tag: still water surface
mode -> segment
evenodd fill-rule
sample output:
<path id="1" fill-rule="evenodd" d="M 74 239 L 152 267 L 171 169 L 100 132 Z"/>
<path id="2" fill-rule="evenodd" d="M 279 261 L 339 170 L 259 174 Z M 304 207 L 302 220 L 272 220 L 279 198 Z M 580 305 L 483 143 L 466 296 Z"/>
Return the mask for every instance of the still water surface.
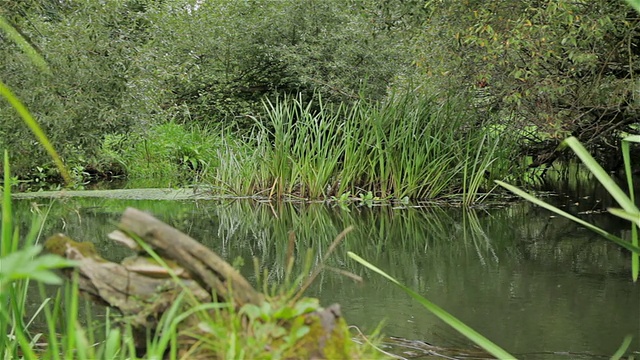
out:
<path id="1" fill-rule="evenodd" d="M 314 251 L 314 262 L 323 257 L 335 236 L 351 224 L 356 227 L 326 264 L 362 276 L 365 282 L 358 283 L 334 272 L 325 271 L 310 288 L 309 295 L 319 297 L 324 305 L 339 302 L 348 321 L 370 334 L 383 320 L 385 335 L 430 342 L 436 345 L 469 348 L 469 342 L 445 325 L 392 285 L 349 259 L 346 251 L 355 252 L 450 312 L 511 353 L 530 359 L 576 358 L 580 356 L 613 354 L 627 334 L 635 336 L 630 351 L 640 351 L 640 291 L 630 278 L 630 256 L 587 230 L 524 202 L 490 209 L 365 207 L 352 206 L 347 209 L 323 204 L 287 204 L 273 205 L 246 200 L 226 201 L 194 200 L 144 200 L 93 198 L 73 198 L 55 199 L 37 198 L 17 200 L 14 206 L 22 223 L 28 224 L 34 206 L 50 212 L 43 234 L 65 232 L 77 240 L 95 242 L 107 259 L 118 260 L 129 254 L 126 250 L 113 246 L 106 237 L 126 207 L 131 206 L 147 211 L 204 243 L 231 262 L 238 257 L 244 258 L 243 275 L 255 282 L 252 257 L 259 259 L 261 268 L 268 269 L 270 281 L 277 282 L 284 278 L 284 266 L 290 230 L 295 233 L 297 259 L 304 259 L 307 249 Z M 590 213 L 594 206 L 572 203 L 568 210 L 575 213 L 586 212 L 582 217 L 618 235 L 626 236 L 628 225 L 604 214 Z"/>

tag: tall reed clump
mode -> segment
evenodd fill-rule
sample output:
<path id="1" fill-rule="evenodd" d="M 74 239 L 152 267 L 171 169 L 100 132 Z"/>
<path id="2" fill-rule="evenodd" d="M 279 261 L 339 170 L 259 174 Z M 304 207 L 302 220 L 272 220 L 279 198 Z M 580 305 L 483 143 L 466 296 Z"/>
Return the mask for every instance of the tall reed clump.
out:
<path id="1" fill-rule="evenodd" d="M 500 151 L 508 140 L 476 124 L 476 116 L 465 104 L 464 99 L 452 97 L 443 100 L 418 94 L 407 93 L 392 96 L 384 103 L 373 103 L 361 100 L 349 105 L 326 106 L 320 98 L 317 104 L 302 101 L 299 97 L 284 97 L 273 102 L 265 101 L 267 123 L 257 122 L 258 134 L 260 170 L 255 172 L 253 183 L 262 183 L 268 186 L 269 194 L 277 196 L 292 195 L 310 199 L 318 199 L 347 193 L 353 195 L 371 192 L 381 198 L 434 199 L 448 194 L 463 192 L 466 204 L 475 201 L 479 192 L 488 185 L 487 177 L 496 159 L 510 157 L 509 151 Z M 499 177 L 511 169 L 503 166 L 492 176 Z M 509 163 L 503 159 L 502 164 Z"/>
<path id="2" fill-rule="evenodd" d="M 345 123 L 350 120 L 345 112 L 348 108 L 342 105 L 329 108 L 320 100 L 316 108 L 312 102 L 305 103 L 299 98 L 286 97 L 273 103 L 268 100 L 265 104 L 269 124 L 265 125 L 258 124 L 263 139 L 270 140 L 261 142 L 265 156 L 262 163 L 264 171 L 261 173 L 268 176 L 267 183 L 272 185 L 271 189 L 277 195 L 291 194 L 314 199 L 325 197 L 338 179 L 340 162 L 345 153 L 344 148 L 345 143 L 343 130 Z"/>
<path id="3" fill-rule="evenodd" d="M 260 172 L 264 170 L 261 164 L 264 158 L 264 151 L 266 147 L 262 142 L 267 141 L 264 137 L 261 132 L 255 131 L 243 137 L 233 136 L 227 133 L 221 133 L 221 139 L 220 146 L 215 149 L 215 155 L 218 166 L 210 168 L 208 180 L 211 184 L 214 191 L 226 194 L 231 194 L 235 196 L 260 195 L 270 186 L 266 184 L 267 175 Z"/>

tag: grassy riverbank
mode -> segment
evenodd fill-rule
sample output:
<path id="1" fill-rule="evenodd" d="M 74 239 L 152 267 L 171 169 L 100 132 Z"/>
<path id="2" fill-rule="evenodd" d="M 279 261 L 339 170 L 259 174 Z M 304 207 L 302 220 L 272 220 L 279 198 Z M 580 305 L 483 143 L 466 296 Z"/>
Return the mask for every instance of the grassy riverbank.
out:
<path id="1" fill-rule="evenodd" d="M 157 186 L 209 185 L 214 193 L 243 196 L 256 195 L 272 198 L 289 197 L 312 200 L 355 198 L 413 200 L 435 199 L 454 194 L 462 195 L 466 204 L 476 201 L 482 192 L 491 191 L 493 179 L 517 180 L 513 174 L 519 173 L 514 156 L 517 138 L 502 135 L 492 127 L 476 128 L 481 116 L 465 105 L 466 99 L 458 97 L 437 98 L 414 94 L 401 94 L 381 103 L 373 103 L 363 100 L 350 105 L 329 106 L 321 101 L 305 102 L 296 97 L 285 97 L 273 102 L 265 102 L 265 118 L 255 119 L 251 132 L 240 132 L 229 129 L 190 127 L 171 122 L 156 126 L 141 134 L 126 136 L 107 136 L 102 147 L 102 159 L 94 168 L 113 166 L 131 181 L 153 183 Z M 107 168 L 98 173 L 108 173 Z"/>

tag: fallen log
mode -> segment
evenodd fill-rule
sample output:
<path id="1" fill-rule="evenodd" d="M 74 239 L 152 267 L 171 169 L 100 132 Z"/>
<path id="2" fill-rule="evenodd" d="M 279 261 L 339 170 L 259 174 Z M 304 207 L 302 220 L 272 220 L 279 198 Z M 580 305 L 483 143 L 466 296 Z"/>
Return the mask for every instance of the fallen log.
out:
<path id="1" fill-rule="evenodd" d="M 259 304 L 263 299 L 262 295 L 253 288 L 239 272 L 215 253 L 194 239 L 148 214 L 132 208 L 127 208 L 124 213 L 119 226 L 124 232 L 138 237 L 146 243 L 163 258 L 172 260 L 193 276 L 194 280 L 208 292 L 214 292 L 220 301 L 232 301 L 237 305 L 241 306 L 248 303 Z M 133 247 L 132 250 L 141 251 L 141 248 Z"/>
<path id="2" fill-rule="evenodd" d="M 134 327 L 137 347 L 147 345 L 146 334 L 155 332 L 158 321 L 185 292 L 190 296 L 185 306 L 194 307 L 199 304 L 213 302 L 229 304 L 228 309 L 244 319 L 247 336 L 255 335 L 257 328 L 263 329 L 268 321 L 273 321 L 270 342 L 263 351 L 282 350 L 283 358 L 351 358 L 350 335 L 337 303 L 325 309 L 317 305 L 318 300 L 294 303 L 278 300 L 271 305 L 265 296 L 254 289 L 240 273 L 215 253 L 187 235 L 148 214 L 129 207 L 123 215 L 116 231 L 108 235 L 110 239 L 133 250 L 136 255 L 119 263 L 111 262 L 102 258 L 91 242 L 77 242 L 62 234 L 54 235 L 45 242 L 45 248 L 50 252 L 77 261 L 77 268 L 64 270 L 68 277 L 74 271 L 78 272 L 79 290 L 96 301 L 118 310 L 128 324 Z M 200 319 L 192 315 L 188 320 L 181 322 L 178 329 L 181 351 L 191 354 L 198 353 L 201 358 L 223 358 L 225 354 L 217 354 L 209 348 L 193 349 L 203 343 L 202 337 L 207 336 L 206 326 L 199 324 Z M 158 257 L 157 267 L 140 265 L 142 260 L 150 262 L 145 247 Z M 216 312 L 216 321 L 224 321 L 225 317 Z M 286 335 L 282 332 L 290 331 L 296 333 Z M 284 311 L 279 311 L 278 306 L 284 306 Z"/>

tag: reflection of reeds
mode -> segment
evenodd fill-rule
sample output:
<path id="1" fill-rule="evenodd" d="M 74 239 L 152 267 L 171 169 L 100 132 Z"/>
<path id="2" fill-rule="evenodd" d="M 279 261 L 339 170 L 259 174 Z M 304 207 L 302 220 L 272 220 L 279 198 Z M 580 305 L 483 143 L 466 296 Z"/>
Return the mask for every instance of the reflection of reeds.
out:
<path id="1" fill-rule="evenodd" d="M 230 261 L 241 255 L 249 265 L 253 257 L 258 258 L 263 270 L 268 268 L 273 279 L 283 279 L 285 272 L 291 230 L 295 235 L 295 246 L 293 252 L 298 270 L 308 248 L 314 252 L 314 265 L 318 264 L 333 240 L 340 232 L 351 225 L 355 228 L 326 264 L 362 275 L 362 270 L 346 257 L 347 250 L 356 252 L 368 260 L 402 265 L 389 270 L 393 276 L 403 279 L 412 278 L 427 265 L 434 273 L 453 264 L 463 264 L 469 261 L 482 263 L 490 267 L 501 261 L 533 261 L 546 263 L 572 261 L 571 254 L 580 262 L 574 268 L 609 269 L 623 256 L 613 247 L 599 245 L 583 235 L 579 235 L 586 241 L 561 241 L 576 236 L 576 226 L 569 221 L 559 218 L 550 218 L 539 209 L 527 203 L 515 204 L 506 208 L 486 210 L 436 207 L 395 209 L 390 206 L 372 207 L 349 205 L 347 211 L 331 204 L 267 203 L 245 200 L 204 201 L 195 202 L 143 201 L 86 198 L 57 201 L 51 209 L 50 220 L 44 225 L 43 233 L 50 234 L 62 231 L 79 240 L 93 241 L 109 260 L 117 260 L 127 255 L 127 251 L 111 244 L 105 235 L 113 229 L 113 224 L 128 205 L 150 212 L 164 221 L 198 239 Z M 16 224 L 30 224 L 29 201 L 16 201 Z M 614 226 L 603 222 L 608 219 L 602 216 L 598 219 L 604 228 Z M 252 276 L 253 267 L 244 268 L 246 276 Z"/>
<path id="2" fill-rule="evenodd" d="M 367 259 L 384 259 L 392 263 L 404 264 L 399 270 L 409 277 L 418 270 L 421 259 L 426 258 L 455 262 L 457 256 L 466 256 L 470 251 L 483 261 L 487 258 L 495 259 L 497 255 L 490 238 L 483 230 L 475 213 L 471 210 L 460 214 L 457 210 L 437 208 L 395 210 L 390 207 L 366 208 L 354 208 L 349 212 L 336 210 L 324 204 L 307 204 L 281 203 L 274 209 L 264 204 L 259 205 L 251 202 L 234 202 L 213 209 L 219 222 L 218 233 L 221 237 L 223 247 L 232 246 L 242 247 L 242 253 L 262 258 L 261 265 L 270 267 L 272 276 L 279 278 L 284 275 L 289 234 L 293 230 L 296 239 L 294 255 L 303 260 L 307 249 L 313 249 L 317 264 L 340 230 L 354 225 L 355 230 L 347 236 L 343 245 L 336 250 L 336 255 L 328 260 L 328 265 L 354 272 L 361 270 L 346 258 L 346 251 L 355 249 Z"/>
<path id="3" fill-rule="evenodd" d="M 321 273 L 311 287 L 311 293 L 348 305 L 357 296 L 376 296 L 378 304 L 394 304 L 397 296 L 384 280 L 367 272 L 347 256 L 347 250 L 358 253 L 413 289 L 428 296 L 435 302 L 456 309 L 465 309 L 469 300 L 464 296 L 483 296 L 487 288 L 499 294 L 521 297 L 555 288 L 555 279 L 544 278 L 534 281 L 527 274 L 538 270 L 549 271 L 550 265 L 569 267 L 578 274 L 614 276 L 620 264 L 628 263 L 628 259 L 614 247 L 587 240 L 575 241 L 580 234 L 561 218 L 551 219 L 526 202 L 505 208 L 489 210 L 433 207 L 417 209 L 413 208 L 371 207 L 350 205 L 347 211 L 331 204 L 271 203 L 240 200 L 188 202 L 162 201 L 132 201 L 88 198 L 84 199 L 70 199 L 54 204 L 43 233 L 60 232 L 63 218 L 66 233 L 80 240 L 94 240 L 102 253 L 112 258 L 117 250 L 106 242 L 106 233 L 113 229 L 113 222 L 127 206 L 134 206 L 151 212 L 163 220 L 206 244 L 231 262 L 238 256 L 245 258 L 243 273 L 258 283 L 250 258 L 255 257 L 259 263 L 259 273 L 268 275 L 264 283 L 271 289 L 274 284 L 300 283 L 298 274 L 305 276 L 322 262 L 337 234 L 352 224 L 355 228 L 324 265 L 360 275 L 366 279 L 366 287 L 351 284 L 349 279 L 329 272 Z M 369 320 L 377 323 L 385 314 L 368 308 Z M 28 201 L 18 201 L 14 209 L 28 215 Z M 293 271 L 286 271 L 290 254 L 295 256 Z M 295 246 L 291 247 L 290 231 L 295 234 Z M 399 307 L 389 316 L 402 315 Z M 310 251 L 314 255 L 308 262 L 306 257 Z M 538 310 L 544 314 L 543 303 Z M 296 279 L 287 279 L 293 274 Z"/>

